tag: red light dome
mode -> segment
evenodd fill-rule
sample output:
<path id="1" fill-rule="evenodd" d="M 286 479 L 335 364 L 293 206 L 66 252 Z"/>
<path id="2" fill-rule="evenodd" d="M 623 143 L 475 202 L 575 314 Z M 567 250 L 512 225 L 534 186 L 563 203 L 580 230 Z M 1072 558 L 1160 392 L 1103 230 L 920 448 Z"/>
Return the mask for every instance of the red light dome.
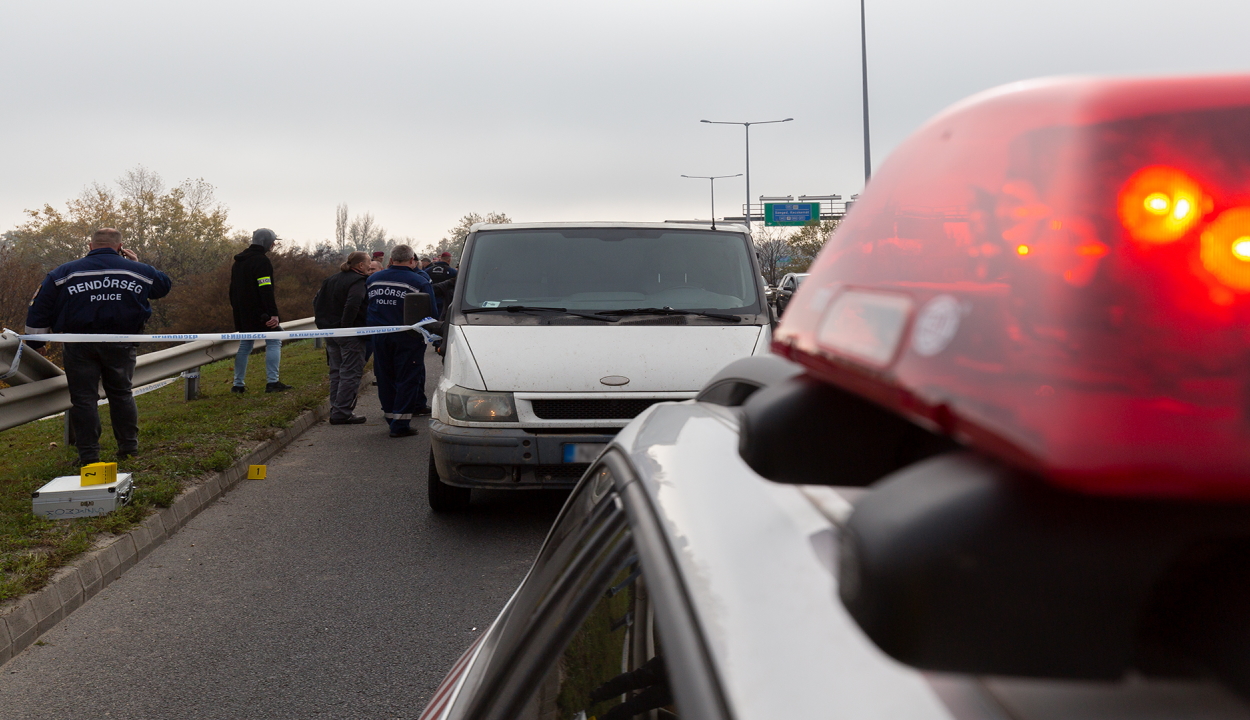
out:
<path id="1" fill-rule="evenodd" d="M 1016 464 L 1035 469 L 1059 485 L 1091 493 L 1250 498 L 1250 133 L 1250 76 L 1191 78 L 1038 81 L 994 90 L 954 106 L 914 134 L 885 162 L 813 266 L 776 335 L 774 348 L 820 376 Z"/>

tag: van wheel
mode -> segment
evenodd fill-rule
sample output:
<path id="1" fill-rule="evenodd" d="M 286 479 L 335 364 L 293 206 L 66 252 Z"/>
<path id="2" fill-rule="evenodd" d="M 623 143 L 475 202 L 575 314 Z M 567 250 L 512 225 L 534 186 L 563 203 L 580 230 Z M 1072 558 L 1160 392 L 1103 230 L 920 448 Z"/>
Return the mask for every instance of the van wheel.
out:
<path id="1" fill-rule="evenodd" d="M 429 455 L 429 464 L 427 476 L 428 494 L 428 501 L 432 510 L 436 512 L 452 512 L 466 509 L 470 505 L 471 489 L 453 486 L 443 483 L 439 477 L 432 450 Z"/>

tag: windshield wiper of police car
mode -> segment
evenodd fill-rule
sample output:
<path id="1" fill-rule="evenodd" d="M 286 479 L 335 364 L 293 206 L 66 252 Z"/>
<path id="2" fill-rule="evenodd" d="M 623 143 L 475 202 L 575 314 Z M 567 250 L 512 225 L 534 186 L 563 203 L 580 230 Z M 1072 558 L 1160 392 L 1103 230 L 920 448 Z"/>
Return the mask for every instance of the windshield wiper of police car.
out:
<path id="1" fill-rule="evenodd" d="M 556 312 L 596 320 L 608 322 L 618 322 L 620 318 L 609 318 L 594 314 L 571 311 L 565 308 L 513 305 L 494 307 L 476 307 L 463 310 L 465 314 L 485 312 L 496 312 L 500 311 L 513 312 Z"/>
<path id="2" fill-rule="evenodd" d="M 640 315 L 645 314 L 668 315 L 693 315 L 703 317 L 741 322 L 742 318 L 735 315 L 688 310 L 675 309 L 671 307 L 661 308 L 635 308 L 615 310 L 599 311 L 597 315 Z"/>

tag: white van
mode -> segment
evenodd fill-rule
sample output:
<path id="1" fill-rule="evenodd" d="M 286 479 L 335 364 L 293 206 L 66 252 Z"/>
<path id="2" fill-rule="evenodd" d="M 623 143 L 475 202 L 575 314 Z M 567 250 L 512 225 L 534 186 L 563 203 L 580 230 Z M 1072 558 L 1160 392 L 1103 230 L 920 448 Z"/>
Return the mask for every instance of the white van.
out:
<path id="1" fill-rule="evenodd" d="M 467 507 L 472 488 L 570 488 L 619 429 L 656 401 L 691 399 L 716 371 L 734 359 L 767 353 L 771 338 L 770 316 L 751 239 L 744 226 L 655 223 L 474 224 L 464 247 L 454 295 L 446 316 L 444 371 L 432 401 L 428 498 L 436 512 Z"/>

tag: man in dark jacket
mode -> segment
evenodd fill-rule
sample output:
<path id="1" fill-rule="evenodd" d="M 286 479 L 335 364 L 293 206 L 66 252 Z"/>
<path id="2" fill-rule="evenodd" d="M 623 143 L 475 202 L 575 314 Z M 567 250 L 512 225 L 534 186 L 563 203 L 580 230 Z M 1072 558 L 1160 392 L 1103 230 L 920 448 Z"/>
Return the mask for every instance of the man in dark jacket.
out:
<path id="1" fill-rule="evenodd" d="M 366 279 L 369 274 L 370 255 L 357 251 L 349 254 L 339 271 L 325 280 L 314 300 L 315 319 L 317 327 L 323 329 L 361 327 L 366 326 Z M 365 340 L 360 337 L 325 338 L 329 370 L 331 411 L 329 423 L 333 425 L 365 423 L 366 417 L 353 414 L 365 363 Z"/>
<path id="2" fill-rule="evenodd" d="M 398 332 L 373 336 L 375 356 L 374 368 L 377 379 L 380 404 L 390 427 L 390 437 L 396 438 L 416 435 L 417 431 L 410 426 L 414 415 L 428 415 L 430 411 L 425 393 L 424 339 L 416 332 Z M 398 244 L 391 252 L 389 267 L 370 276 L 367 282 L 368 308 L 368 325 L 373 326 L 404 325 L 404 296 L 416 292 L 430 294 L 434 318 L 438 316 L 438 305 L 427 277 L 416 269 L 417 261 L 412 247 Z"/>
<path id="3" fill-rule="evenodd" d="M 451 253 L 445 251 L 439 255 L 438 260 L 434 262 L 428 267 L 424 271 L 429 278 L 432 284 L 438 284 L 456 276 L 459 272 L 450 266 L 450 262 L 452 258 Z"/>
<path id="4" fill-rule="evenodd" d="M 139 334 L 151 313 L 149 300 L 166 296 L 172 285 L 167 275 L 139 261 L 134 251 L 124 248 L 120 231 L 103 227 L 92 235 L 87 256 L 55 268 L 45 278 L 30 305 L 26 321 L 27 334 L 62 333 Z M 137 347 L 132 343 L 65 343 L 64 366 L 72 405 L 67 415 L 82 466 L 99 461 L 101 427 L 98 411 L 98 388 L 102 385 L 108 399 L 113 432 L 118 445 L 118 460 L 138 453 L 137 409 L 131 390 Z M 30 342 L 31 348 L 45 353 L 43 342 Z"/>
<path id="5" fill-rule="evenodd" d="M 261 332 L 280 329 L 274 289 L 273 266 L 266 254 L 278 240 L 276 234 L 271 229 L 261 228 L 253 233 L 251 246 L 234 257 L 229 292 L 236 332 Z M 266 341 L 266 393 L 288 390 L 291 386 L 281 383 L 279 377 L 281 341 Z M 254 345 L 254 340 L 242 340 L 236 355 L 234 380 L 232 391 L 238 393 L 246 392 L 245 375 L 249 357 Z"/>

